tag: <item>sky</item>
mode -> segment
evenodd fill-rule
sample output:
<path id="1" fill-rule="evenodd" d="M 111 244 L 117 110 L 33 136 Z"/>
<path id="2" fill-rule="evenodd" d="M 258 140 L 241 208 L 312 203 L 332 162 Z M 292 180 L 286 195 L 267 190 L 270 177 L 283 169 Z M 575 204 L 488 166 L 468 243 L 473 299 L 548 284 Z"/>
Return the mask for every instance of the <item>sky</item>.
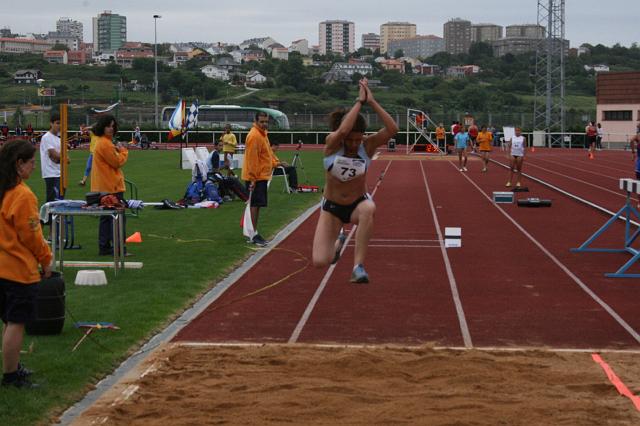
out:
<path id="1" fill-rule="evenodd" d="M 492 23 L 504 26 L 515 24 L 537 23 L 537 0 L 460 0 L 450 1 L 400 0 L 391 1 L 361 0 L 245 0 L 235 1 L 213 0 L 34 0 L 14 3 L 3 9 L 0 15 L 0 28 L 9 27 L 15 33 L 44 33 L 55 30 L 55 21 L 61 17 L 69 17 L 84 23 L 84 42 L 92 42 L 92 19 L 105 9 L 127 17 L 127 39 L 131 41 L 154 42 L 154 14 L 162 15 L 157 24 L 158 43 L 195 41 L 239 43 L 248 38 L 270 36 L 285 46 L 298 39 L 306 38 L 312 46 L 318 43 L 318 23 L 325 20 L 341 19 L 355 22 L 356 47 L 360 47 L 362 33 L 379 33 L 380 25 L 389 21 L 406 21 L 416 24 L 418 35 L 434 34 L 442 37 L 443 25 L 450 18 L 460 17 L 475 23 Z M 618 43 L 628 47 L 635 42 L 640 43 L 640 3 L 635 0 L 569 0 L 566 3 L 566 37 L 574 48 L 583 43 L 611 45 Z"/>

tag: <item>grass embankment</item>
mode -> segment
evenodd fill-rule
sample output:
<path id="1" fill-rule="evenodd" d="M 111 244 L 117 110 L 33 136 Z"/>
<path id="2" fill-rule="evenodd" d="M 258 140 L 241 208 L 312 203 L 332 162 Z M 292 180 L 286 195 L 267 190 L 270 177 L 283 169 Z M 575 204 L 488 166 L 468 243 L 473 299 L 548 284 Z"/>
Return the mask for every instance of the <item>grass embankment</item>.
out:
<path id="1" fill-rule="evenodd" d="M 45 423 L 82 397 L 92 386 L 111 371 L 146 340 L 164 327 L 203 293 L 211 288 L 253 252 L 242 236 L 239 221 L 245 205 L 240 201 L 233 201 L 215 209 L 157 210 L 144 209 L 138 218 L 127 217 L 127 236 L 136 231 L 142 232 L 143 244 L 127 246 L 134 255 L 126 261 L 145 262 L 142 270 L 127 270 L 115 277 L 112 270 L 107 269 L 108 286 L 84 287 L 73 285 L 77 269 L 65 267 L 67 317 L 62 334 L 57 336 L 26 336 L 24 348 L 33 347 L 33 352 L 22 356 L 23 362 L 36 372 L 33 379 L 43 386 L 35 392 L 0 388 L 0 424 L 16 426 Z M 179 152 L 155 151 L 132 151 L 125 172 L 126 177 L 139 186 L 139 198 L 148 201 L 158 201 L 164 198 L 180 199 L 190 178 L 190 171 L 177 169 Z M 271 187 L 269 205 L 261 214 L 259 228 L 264 237 L 270 237 L 319 199 L 320 194 L 284 194 L 281 183 L 277 181 Z M 65 260 L 97 260 L 97 218 L 82 217 L 75 220 L 76 242 L 82 245 L 82 250 L 65 250 Z M 67 199 L 83 199 L 87 189 L 76 184 L 83 173 L 88 152 L 73 151 Z M 71 350 L 82 334 L 73 325 L 74 321 L 111 321 L 122 329 L 117 331 L 107 330 L 96 331 L 72 354 Z M 322 176 L 320 153 L 303 154 L 306 174 L 312 184 L 321 184 Z M 37 168 L 28 183 L 39 199 L 43 200 L 44 184 Z M 293 154 L 289 152 L 281 152 L 281 159 L 288 160 Z M 181 240 L 199 240 L 195 242 L 177 242 Z"/>

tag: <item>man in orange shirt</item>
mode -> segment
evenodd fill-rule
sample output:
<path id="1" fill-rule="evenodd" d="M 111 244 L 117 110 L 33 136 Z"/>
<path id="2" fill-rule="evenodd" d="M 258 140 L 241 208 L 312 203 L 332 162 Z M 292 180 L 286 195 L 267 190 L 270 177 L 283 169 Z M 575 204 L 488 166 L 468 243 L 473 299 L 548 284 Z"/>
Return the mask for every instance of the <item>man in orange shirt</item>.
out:
<path id="1" fill-rule="evenodd" d="M 250 205 L 251 217 L 252 223 L 256 233 L 250 242 L 259 246 L 266 246 L 267 242 L 257 231 L 260 207 L 267 207 L 267 186 L 272 174 L 272 163 L 273 165 L 272 153 L 267 133 L 268 128 L 269 118 L 267 114 L 263 112 L 258 112 L 255 116 L 255 120 L 252 128 L 247 136 L 245 144 L 245 151 L 242 172 L 242 178 L 247 186 L 251 194 Z"/>
<path id="2" fill-rule="evenodd" d="M 126 164 L 128 157 L 128 151 L 125 144 L 119 143 L 114 146 L 113 140 L 118 131 L 117 123 L 113 115 L 106 115 L 99 118 L 94 128 L 94 133 L 98 138 L 95 145 L 91 175 L 91 192 L 113 193 L 118 199 L 123 200 L 123 195 L 125 191 L 125 185 L 122 167 Z M 99 227 L 99 255 L 113 255 L 112 243 L 113 239 L 113 219 L 108 216 L 101 216 Z"/>
<path id="3" fill-rule="evenodd" d="M 35 168 L 35 148 L 26 140 L 15 140 L 6 143 L 0 150 L 0 315 L 4 324 L 2 336 L 2 348 L 3 370 L 2 385 L 23 388 L 38 387 L 27 379 L 31 372 L 20 365 L 20 351 L 22 347 L 25 324 L 35 319 L 36 309 L 35 302 L 40 278 L 39 265 L 42 269 L 42 276 L 48 279 L 51 275 L 52 254 L 44 239 L 38 216 L 37 198 L 25 183 Z"/>

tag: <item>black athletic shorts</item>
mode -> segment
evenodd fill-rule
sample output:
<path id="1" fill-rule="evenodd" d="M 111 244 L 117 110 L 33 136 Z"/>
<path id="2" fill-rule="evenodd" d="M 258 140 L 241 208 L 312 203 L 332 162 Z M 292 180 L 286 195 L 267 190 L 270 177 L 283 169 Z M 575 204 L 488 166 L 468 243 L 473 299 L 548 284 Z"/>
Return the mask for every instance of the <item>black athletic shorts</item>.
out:
<path id="1" fill-rule="evenodd" d="M 331 201 L 323 198 L 322 203 L 322 210 L 326 211 L 332 214 L 338 218 L 344 223 L 350 223 L 351 219 L 351 216 L 353 212 L 361 202 L 371 198 L 368 194 L 364 194 L 351 204 L 349 205 L 341 205 Z"/>
<path id="2" fill-rule="evenodd" d="M 2 321 L 5 323 L 9 322 L 19 324 L 24 324 L 35 319 L 36 313 L 36 299 L 39 283 L 29 284 L 24 284 L 2 279 L 0 279 L 0 313 Z"/>
<path id="3" fill-rule="evenodd" d="M 268 181 L 264 180 L 265 181 L 256 181 L 255 186 L 251 194 L 251 207 L 267 207 L 267 197 Z M 249 190 L 250 182 L 246 182 L 247 191 Z"/>

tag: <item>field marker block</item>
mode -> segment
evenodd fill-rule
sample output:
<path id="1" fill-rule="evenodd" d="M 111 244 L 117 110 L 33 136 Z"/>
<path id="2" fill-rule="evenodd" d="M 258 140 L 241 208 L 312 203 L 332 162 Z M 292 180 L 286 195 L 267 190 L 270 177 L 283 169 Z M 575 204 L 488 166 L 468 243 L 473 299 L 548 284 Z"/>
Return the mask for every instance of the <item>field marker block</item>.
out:
<path id="1" fill-rule="evenodd" d="M 513 203 L 514 201 L 514 193 L 510 191 L 506 192 L 507 191 L 494 191 L 493 194 L 493 201 L 496 203 Z"/>
<path id="2" fill-rule="evenodd" d="M 461 237 L 461 227 L 445 227 L 445 248 L 461 248 L 462 244 Z"/>

